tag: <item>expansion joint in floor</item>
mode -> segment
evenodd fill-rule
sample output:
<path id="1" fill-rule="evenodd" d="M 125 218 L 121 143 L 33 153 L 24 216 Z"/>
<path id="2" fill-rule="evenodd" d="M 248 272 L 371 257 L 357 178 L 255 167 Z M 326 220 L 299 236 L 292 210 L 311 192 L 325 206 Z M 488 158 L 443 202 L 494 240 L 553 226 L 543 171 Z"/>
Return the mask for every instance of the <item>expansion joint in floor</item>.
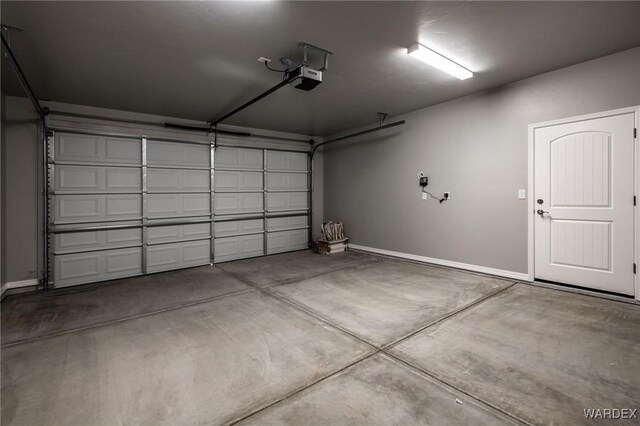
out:
<path id="1" fill-rule="evenodd" d="M 463 313 L 468 310 L 493 298 L 517 284 L 514 282 L 503 288 L 484 296 L 473 302 L 451 312 L 409 333 L 408 334 L 382 346 L 381 349 L 385 350 L 400 343 L 425 330 L 444 321 Z"/>
<path id="2" fill-rule="evenodd" d="M 266 405 L 241 416 L 234 420 L 228 423 L 228 425 L 233 425 L 238 423 L 271 407 L 308 389 L 333 377 L 339 374 L 353 366 L 370 358 L 380 352 L 380 350 L 376 348 L 373 352 L 361 357 L 360 357 L 344 366 L 332 372 L 327 374 L 319 379 L 314 381 L 295 390 L 273 402 L 269 403 Z"/>
<path id="3" fill-rule="evenodd" d="M 380 352 L 410 368 L 414 369 L 436 381 L 461 393 L 472 399 L 482 405 L 499 412 L 508 417 L 524 425 L 531 426 L 535 425 L 523 419 L 518 416 L 503 409 L 491 403 L 484 400 L 476 395 L 472 394 L 465 390 L 439 377 L 428 371 L 416 366 L 396 355 L 385 350 L 381 350 Z"/>
<path id="4" fill-rule="evenodd" d="M 371 260 L 367 260 L 360 263 L 348 265 L 322 272 L 300 278 L 296 278 L 287 280 L 261 287 L 260 285 L 248 279 L 226 269 L 222 266 L 218 264 L 214 265 L 216 267 L 220 270 L 233 276 L 252 286 L 260 288 L 265 288 L 293 284 L 303 281 L 320 277 L 334 273 L 350 269 L 354 269 L 371 263 L 372 264 L 380 261 L 376 259 Z"/>
<path id="5" fill-rule="evenodd" d="M 232 296 L 235 296 L 253 291 L 253 289 L 244 289 L 195 301 L 180 304 L 152 311 L 120 318 L 80 327 L 78 327 L 62 331 L 43 335 L 31 338 L 18 340 L 6 343 L 0 346 L 2 349 L 41 340 L 85 330 L 142 318 L 180 309 L 183 308 L 195 306 Z"/>
<path id="6" fill-rule="evenodd" d="M 256 290 L 265 295 L 272 297 L 293 307 L 325 323 L 330 326 L 339 330 L 347 334 L 353 338 L 370 346 L 377 350 L 381 349 L 374 344 L 354 334 L 348 330 L 330 320 L 307 308 L 284 297 L 273 292 L 267 287 L 261 287 L 247 279 L 235 273 L 222 270 L 237 279 L 251 286 Z"/>

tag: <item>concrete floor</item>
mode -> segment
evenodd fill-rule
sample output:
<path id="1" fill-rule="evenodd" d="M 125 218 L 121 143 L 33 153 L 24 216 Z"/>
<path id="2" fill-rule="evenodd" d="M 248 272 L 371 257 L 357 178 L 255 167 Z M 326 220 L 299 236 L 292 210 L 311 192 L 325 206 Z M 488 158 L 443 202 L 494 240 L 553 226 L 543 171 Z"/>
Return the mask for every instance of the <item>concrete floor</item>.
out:
<path id="1" fill-rule="evenodd" d="M 2 303 L 2 382 L 1 421 L 3 425 L 224 424 L 239 422 L 249 424 L 594 424 L 584 418 L 584 408 L 640 408 L 640 306 L 532 286 L 478 275 L 351 252 L 328 256 L 297 252 L 87 286 L 62 292 L 7 297 Z"/>

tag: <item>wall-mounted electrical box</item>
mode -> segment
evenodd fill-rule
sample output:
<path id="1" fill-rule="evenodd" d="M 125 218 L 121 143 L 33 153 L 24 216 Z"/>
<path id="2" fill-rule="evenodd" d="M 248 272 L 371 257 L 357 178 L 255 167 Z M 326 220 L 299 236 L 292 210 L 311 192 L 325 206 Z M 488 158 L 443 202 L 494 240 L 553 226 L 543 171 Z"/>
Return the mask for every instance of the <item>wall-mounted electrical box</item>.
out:
<path id="1" fill-rule="evenodd" d="M 417 174 L 419 181 L 419 185 L 422 187 L 426 187 L 428 184 L 428 177 L 424 175 L 424 172 L 420 172 Z"/>

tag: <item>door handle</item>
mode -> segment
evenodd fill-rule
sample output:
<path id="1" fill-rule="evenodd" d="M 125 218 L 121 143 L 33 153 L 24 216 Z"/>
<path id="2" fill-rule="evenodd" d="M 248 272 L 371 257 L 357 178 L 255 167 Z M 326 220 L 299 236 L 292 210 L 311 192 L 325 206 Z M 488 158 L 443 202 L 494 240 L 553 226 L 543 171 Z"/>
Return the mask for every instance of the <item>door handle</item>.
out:
<path id="1" fill-rule="evenodd" d="M 539 209 L 535 212 L 542 217 L 545 215 L 543 214 L 549 214 L 549 212 L 547 211 L 541 210 L 543 209 Z"/>

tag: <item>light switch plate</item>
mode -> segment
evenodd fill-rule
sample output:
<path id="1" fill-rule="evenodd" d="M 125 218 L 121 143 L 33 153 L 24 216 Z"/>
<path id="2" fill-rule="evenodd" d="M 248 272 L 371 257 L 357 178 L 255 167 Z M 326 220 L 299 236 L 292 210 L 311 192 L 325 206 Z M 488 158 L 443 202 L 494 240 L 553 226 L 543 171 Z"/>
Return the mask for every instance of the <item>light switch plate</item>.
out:
<path id="1" fill-rule="evenodd" d="M 427 200 L 428 196 L 428 194 L 424 193 L 422 193 L 422 200 Z"/>
<path id="2" fill-rule="evenodd" d="M 519 189 L 518 192 L 518 199 L 525 199 L 526 197 L 526 190 L 524 189 Z"/>

